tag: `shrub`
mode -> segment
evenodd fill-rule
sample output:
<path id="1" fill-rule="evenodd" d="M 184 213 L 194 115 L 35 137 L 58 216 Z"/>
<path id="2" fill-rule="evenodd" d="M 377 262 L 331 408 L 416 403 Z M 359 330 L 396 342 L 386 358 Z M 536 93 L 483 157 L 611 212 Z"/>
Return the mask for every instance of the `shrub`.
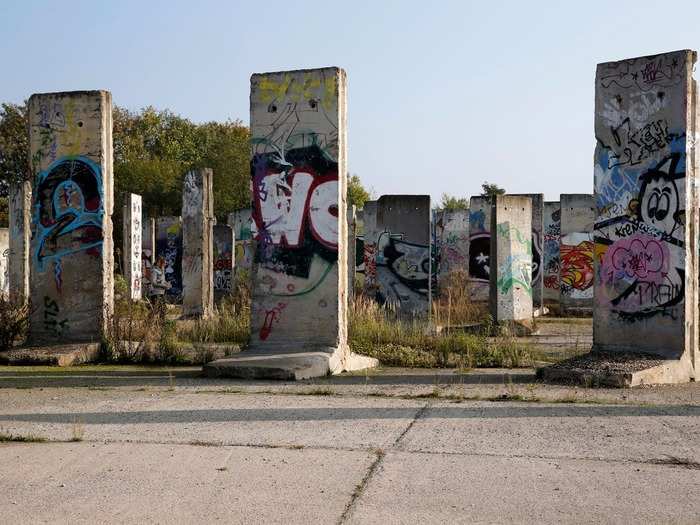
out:
<path id="1" fill-rule="evenodd" d="M 30 309 L 28 304 L 21 305 L 15 304 L 0 296 L 0 351 L 10 350 L 16 341 L 22 339 L 26 336 L 29 324 Z"/>

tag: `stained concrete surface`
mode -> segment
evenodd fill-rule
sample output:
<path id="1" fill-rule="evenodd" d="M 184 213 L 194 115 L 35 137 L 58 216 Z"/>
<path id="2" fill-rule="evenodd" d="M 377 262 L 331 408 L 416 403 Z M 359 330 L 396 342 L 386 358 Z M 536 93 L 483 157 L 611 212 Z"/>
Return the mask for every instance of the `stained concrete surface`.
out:
<path id="1" fill-rule="evenodd" d="M 502 522 L 574 523 L 598 522 L 693 523 L 700 519 L 700 500 L 694 497 L 700 489 L 700 389 L 697 384 L 629 390 L 590 390 L 535 384 L 529 370 L 499 370 L 457 374 L 452 371 L 388 369 L 364 376 L 348 375 L 303 383 L 224 381 L 199 378 L 193 369 L 173 371 L 132 369 L 132 375 L 117 367 L 77 367 L 74 373 L 0 367 L 0 433 L 48 438 L 48 443 L 0 443 L 0 514 L 12 523 L 81 522 L 383 523 Z M 461 400 L 459 393 L 515 399 L 515 391 L 531 402 Z M 90 380 L 89 386 L 77 387 L 81 380 Z M 52 386 L 36 386 L 52 378 Z M 558 403 L 536 402 L 545 397 Z"/>

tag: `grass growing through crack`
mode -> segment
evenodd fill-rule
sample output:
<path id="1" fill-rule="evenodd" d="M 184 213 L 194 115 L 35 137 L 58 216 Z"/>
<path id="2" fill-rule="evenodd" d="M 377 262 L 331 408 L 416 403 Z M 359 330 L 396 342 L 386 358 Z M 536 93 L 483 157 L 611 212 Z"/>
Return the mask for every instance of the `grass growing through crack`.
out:
<path id="1" fill-rule="evenodd" d="M 31 434 L 27 434 L 23 435 L 1 432 L 0 433 L 0 442 L 11 442 L 34 443 L 42 443 L 47 441 L 47 439 L 43 437 Z"/>

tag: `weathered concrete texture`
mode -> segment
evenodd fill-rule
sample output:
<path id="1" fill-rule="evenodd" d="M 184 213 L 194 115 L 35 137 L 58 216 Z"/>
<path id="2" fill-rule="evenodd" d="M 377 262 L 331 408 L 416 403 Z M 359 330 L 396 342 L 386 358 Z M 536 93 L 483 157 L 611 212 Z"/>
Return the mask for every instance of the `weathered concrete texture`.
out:
<path id="1" fill-rule="evenodd" d="M 123 260 L 124 276 L 127 283 L 130 299 L 136 301 L 142 299 L 142 228 L 142 199 L 140 195 L 132 194 L 127 194 L 125 200 L 123 208 Z"/>
<path id="2" fill-rule="evenodd" d="M 104 90 L 31 95 L 28 103 L 30 166 L 33 179 L 33 212 L 30 256 L 31 266 L 30 292 L 32 309 L 29 337 L 30 344 L 94 341 L 99 340 L 113 311 L 113 273 L 114 269 L 112 235 L 113 187 L 112 174 L 112 95 Z"/>
<path id="3" fill-rule="evenodd" d="M 531 199 L 532 211 L 531 221 L 532 225 L 532 291 L 533 307 L 540 310 L 543 305 L 543 278 L 544 274 L 542 266 L 543 256 L 544 203 L 544 196 L 541 194 L 513 194 L 511 195 L 528 197 Z"/>
<path id="4" fill-rule="evenodd" d="M 211 169 L 199 169 L 187 173 L 184 177 L 182 210 L 183 260 L 182 264 L 183 284 L 183 302 L 182 313 L 183 317 L 209 318 L 212 314 L 214 301 L 213 282 L 213 226 L 214 222 L 213 187 L 213 173 Z"/>
<path id="5" fill-rule="evenodd" d="M 347 207 L 348 234 L 347 239 L 348 254 L 347 258 L 348 278 L 348 298 L 352 299 L 354 295 L 354 288 L 356 264 L 356 214 L 357 212 L 355 204 Z"/>
<path id="6" fill-rule="evenodd" d="M 698 299 L 697 291 L 698 211 L 695 144 L 697 107 L 695 101 L 696 84 L 692 76 L 696 59 L 695 51 L 684 50 L 675 52 L 601 64 L 597 66 L 595 128 L 597 143 L 595 158 L 595 194 L 597 214 L 595 228 L 595 264 L 594 351 L 647 353 L 681 361 L 686 367 L 686 377 L 698 377 L 697 365 Z"/>
<path id="7" fill-rule="evenodd" d="M 542 255 L 543 267 L 542 265 L 543 283 L 543 299 L 544 303 L 550 310 L 559 311 L 560 297 L 560 250 L 561 214 L 561 206 L 559 201 L 553 202 L 544 202 L 544 209 Z"/>
<path id="8" fill-rule="evenodd" d="M 18 184 L 11 184 L 9 194 L 9 225 L 10 229 L 9 246 L 8 278 L 9 282 L 9 298 L 14 303 L 23 303 L 29 299 L 29 281 L 30 271 L 29 260 L 31 225 L 31 181 L 25 181 Z"/>
<path id="9" fill-rule="evenodd" d="M 489 304 L 491 316 L 496 323 L 507 326 L 515 324 L 530 328 L 533 317 L 532 272 L 532 214 L 530 197 L 521 197 L 500 195 L 493 198 L 491 206 L 491 223 L 492 241 L 490 245 L 490 259 L 492 263 L 490 275 L 490 299 Z"/>
<path id="10" fill-rule="evenodd" d="M 0 352 L 0 364 L 11 365 L 41 365 L 65 367 L 88 363 L 97 359 L 100 352 L 101 343 L 91 343 L 68 344 L 39 347 L 29 347 L 15 348 L 4 352 Z"/>
<path id="11" fill-rule="evenodd" d="M 560 308 L 563 315 L 574 314 L 591 314 L 593 306 L 593 257 L 593 225 L 595 217 L 595 210 L 593 196 L 586 194 L 561 194 L 560 199 L 561 208 L 560 239 Z"/>
<path id="12" fill-rule="evenodd" d="M 376 252 L 376 296 L 379 303 L 394 309 L 403 316 L 416 317 L 426 317 L 430 313 L 433 280 L 431 264 L 431 226 L 430 195 L 384 195 L 377 201 L 376 224 L 377 231 Z"/>
<path id="13" fill-rule="evenodd" d="M 8 228 L 0 228 L 0 297 L 6 300 L 9 299 L 9 263 L 10 253 L 9 230 Z"/>
<path id="14" fill-rule="evenodd" d="M 364 291 L 367 296 L 376 296 L 378 285 L 377 280 L 376 263 L 377 243 L 379 232 L 377 221 L 377 209 L 378 205 L 377 201 L 365 201 L 363 209 L 363 261 L 361 271 L 364 275 Z"/>
<path id="15" fill-rule="evenodd" d="M 230 214 L 227 221 L 229 226 L 233 229 L 235 240 L 235 249 L 233 281 L 233 285 L 234 289 L 240 285 L 245 284 L 247 288 L 251 288 L 251 279 L 253 260 L 254 244 L 251 231 L 252 219 L 252 210 L 248 208 L 246 209 L 238 210 Z"/>
<path id="16" fill-rule="evenodd" d="M 348 297 L 346 193 L 347 189 L 346 134 L 346 74 L 341 68 L 324 69 L 258 74 L 251 76 L 251 173 L 253 197 L 252 231 L 256 246 L 254 257 L 250 349 L 239 356 L 212 364 L 207 370 L 216 367 L 216 374 L 228 375 L 221 370 L 227 368 L 230 375 L 266 376 L 265 366 L 271 361 L 297 378 L 297 370 L 306 370 L 304 377 L 337 373 L 354 366 L 347 342 L 347 307 Z"/>
<path id="17" fill-rule="evenodd" d="M 177 445 L 118 443 L 11 444 L 0 445 L 4 460 L 0 468 L 0 489 L 10 496 L 1 498 L 0 509 L 4 523 L 24 524 L 37 523 L 105 524 L 204 523 L 246 524 L 255 523 L 285 523 L 290 524 L 335 523 L 375 457 L 370 451 L 291 449 L 270 449 L 255 447 L 199 447 L 194 439 L 193 444 Z"/>
<path id="18" fill-rule="evenodd" d="M 469 291 L 472 301 L 485 302 L 489 300 L 490 244 L 490 206 L 489 199 L 484 197 L 470 197 L 469 224 Z"/>
<path id="19" fill-rule="evenodd" d="M 182 221 L 181 217 L 168 216 L 166 217 L 159 217 L 156 221 L 156 259 L 163 256 L 165 263 L 165 276 L 167 281 L 171 287 L 165 293 L 175 300 L 180 300 L 182 296 L 182 256 L 183 252 Z"/>
<path id="20" fill-rule="evenodd" d="M 225 297 L 231 294 L 233 290 L 234 254 L 235 241 L 233 230 L 230 226 L 216 224 L 213 228 L 213 258 L 214 270 L 213 274 L 214 280 L 214 298 L 217 303 Z"/>
<path id="21" fill-rule="evenodd" d="M 469 247 L 469 210 L 456 210 L 452 211 L 436 210 L 433 222 L 434 233 L 433 248 L 437 261 L 437 279 L 438 287 L 441 293 L 451 286 L 460 286 L 466 283 L 468 275 Z"/>

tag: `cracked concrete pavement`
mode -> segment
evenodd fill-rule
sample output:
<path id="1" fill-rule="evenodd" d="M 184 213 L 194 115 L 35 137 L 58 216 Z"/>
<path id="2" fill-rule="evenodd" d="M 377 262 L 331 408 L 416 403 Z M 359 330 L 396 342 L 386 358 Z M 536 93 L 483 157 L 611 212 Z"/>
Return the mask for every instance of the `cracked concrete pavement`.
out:
<path id="1" fill-rule="evenodd" d="M 143 373 L 87 368 L 71 372 L 0 370 L 0 430 L 4 435 L 44 437 L 48 442 L 0 442 L 0 515 L 6 523 L 282 523 L 500 523 L 504 522 L 545 523 L 696 523 L 700 521 L 700 390 L 697 385 L 616 391 L 575 389 L 534 384 L 518 378 L 524 371 L 500 371 L 514 376 L 510 380 L 478 370 L 482 380 L 446 375 L 435 381 L 435 372 L 386 370 L 369 379 L 346 377 L 305 384 L 212 381 L 185 374 Z M 501 391 L 508 400 L 518 396 L 559 402 L 483 401 L 475 397 L 498 399 Z"/>

